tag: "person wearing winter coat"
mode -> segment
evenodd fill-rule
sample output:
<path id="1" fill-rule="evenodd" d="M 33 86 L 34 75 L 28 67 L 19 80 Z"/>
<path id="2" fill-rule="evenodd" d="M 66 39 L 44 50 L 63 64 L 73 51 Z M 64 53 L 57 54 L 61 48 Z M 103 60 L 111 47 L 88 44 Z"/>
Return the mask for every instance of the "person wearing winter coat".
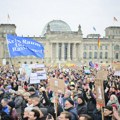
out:
<path id="1" fill-rule="evenodd" d="M 45 101 L 44 105 L 48 109 L 48 113 L 51 114 L 54 117 L 54 120 L 56 118 L 56 113 L 57 113 L 57 116 L 59 116 L 60 114 L 63 111 L 62 106 L 59 104 L 59 100 L 55 97 L 52 98 L 50 101 L 45 91 L 45 89 L 42 89 L 43 97 Z M 57 108 L 56 110 L 55 108 Z M 56 106 L 55 106 L 56 105 Z M 57 112 L 56 112 L 57 111 Z"/>
<path id="2" fill-rule="evenodd" d="M 15 103 L 15 108 L 18 114 L 19 118 L 21 118 L 22 110 L 22 105 L 23 99 L 22 95 L 24 91 L 22 90 L 20 90 L 16 92 L 16 96 L 14 101 Z"/>
<path id="3" fill-rule="evenodd" d="M 84 99 L 82 95 L 78 95 L 77 104 L 77 111 L 78 115 L 83 114 L 87 114 L 87 107 Z"/>
<path id="4" fill-rule="evenodd" d="M 96 108 L 93 112 L 93 120 L 102 120 L 101 107 L 99 103 L 97 103 Z"/>
<path id="5" fill-rule="evenodd" d="M 74 101 L 70 99 L 67 99 L 65 103 L 65 107 L 64 110 L 70 113 L 71 113 L 72 119 L 70 120 L 78 120 L 78 116 L 76 108 L 74 106 Z"/>
<path id="6" fill-rule="evenodd" d="M 18 115 L 15 108 L 15 103 L 13 101 L 9 101 L 11 102 L 8 102 L 8 107 L 10 112 L 10 116 L 12 119 L 13 120 L 18 120 Z"/>
<path id="7" fill-rule="evenodd" d="M 116 106 L 119 114 L 120 112 L 120 105 L 117 97 L 115 96 L 117 95 L 112 94 L 110 97 L 110 99 L 107 104 L 109 106 Z"/>

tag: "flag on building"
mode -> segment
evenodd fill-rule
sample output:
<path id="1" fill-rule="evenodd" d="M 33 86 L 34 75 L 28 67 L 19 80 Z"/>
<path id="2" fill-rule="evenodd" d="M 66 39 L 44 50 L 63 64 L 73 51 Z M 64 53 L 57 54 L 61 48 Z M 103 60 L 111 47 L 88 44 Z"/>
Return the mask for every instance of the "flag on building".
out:
<path id="1" fill-rule="evenodd" d="M 100 41 L 100 37 L 98 37 L 98 47 L 99 49 L 101 44 Z"/>
<path id="2" fill-rule="evenodd" d="M 96 31 L 96 28 L 94 27 L 93 26 L 93 30 Z"/>
<path id="3" fill-rule="evenodd" d="M 118 21 L 116 17 L 114 17 L 113 20 L 117 22 Z"/>
<path id="4" fill-rule="evenodd" d="M 7 17 L 9 20 L 10 18 L 9 13 Z"/>
<path id="5" fill-rule="evenodd" d="M 8 47 L 9 55 L 10 57 L 23 56 L 34 56 L 40 58 L 44 58 L 44 48 L 42 44 L 30 38 L 22 37 L 17 36 L 8 34 L 6 38 Z"/>

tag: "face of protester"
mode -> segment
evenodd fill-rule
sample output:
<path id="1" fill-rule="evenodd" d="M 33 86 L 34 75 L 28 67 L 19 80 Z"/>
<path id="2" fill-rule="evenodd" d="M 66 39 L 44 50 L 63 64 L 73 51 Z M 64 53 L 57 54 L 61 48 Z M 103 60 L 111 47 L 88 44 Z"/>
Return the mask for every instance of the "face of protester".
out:
<path id="1" fill-rule="evenodd" d="M 110 101 L 114 101 L 115 100 L 114 96 L 111 95 L 110 97 Z"/>
<path id="2" fill-rule="evenodd" d="M 104 116 L 108 116 L 113 112 L 109 110 L 107 110 L 109 109 L 104 109 Z"/>
<path id="3" fill-rule="evenodd" d="M 72 105 L 71 105 L 67 100 L 65 103 L 65 109 L 69 109 L 70 108 L 74 106 Z"/>
<path id="4" fill-rule="evenodd" d="M 32 112 L 29 112 L 28 120 L 35 120 L 37 118 L 34 116 L 34 112 L 30 111 Z"/>
<path id="5" fill-rule="evenodd" d="M 69 96 L 70 95 L 66 92 L 65 91 L 64 98 L 68 98 Z"/>
<path id="6" fill-rule="evenodd" d="M 25 110 L 27 111 L 24 111 L 23 119 L 24 118 L 30 117 L 29 116 L 29 111 Z"/>
<path id="7" fill-rule="evenodd" d="M 27 100 L 29 99 L 29 96 L 24 96 L 24 99 Z"/>
<path id="8" fill-rule="evenodd" d="M 2 99 L 1 103 L 3 107 L 7 106 L 7 102 L 6 102 Z"/>
<path id="9" fill-rule="evenodd" d="M 79 120 L 85 120 L 85 117 L 80 117 Z"/>
<path id="10" fill-rule="evenodd" d="M 32 99 L 30 98 L 28 98 L 28 104 L 31 105 L 32 103 Z"/>
<path id="11" fill-rule="evenodd" d="M 78 104 L 81 104 L 83 102 L 81 98 L 78 98 L 77 100 Z"/>
<path id="12" fill-rule="evenodd" d="M 65 114 L 60 114 L 59 119 L 57 120 L 70 120 L 67 118 L 65 118 Z"/>
<path id="13" fill-rule="evenodd" d="M 40 100 L 40 99 L 36 97 L 37 98 L 32 98 L 32 104 L 35 106 L 39 104 Z"/>

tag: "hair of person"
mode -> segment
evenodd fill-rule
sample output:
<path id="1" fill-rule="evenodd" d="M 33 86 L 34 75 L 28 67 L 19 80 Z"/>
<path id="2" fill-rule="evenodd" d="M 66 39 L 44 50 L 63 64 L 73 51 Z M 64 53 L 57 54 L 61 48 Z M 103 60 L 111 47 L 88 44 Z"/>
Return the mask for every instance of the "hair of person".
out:
<path id="1" fill-rule="evenodd" d="M 35 116 L 37 120 L 38 119 L 40 118 L 40 114 L 38 110 L 32 109 L 31 112 L 34 112 L 34 118 Z"/>
<path id="2" fill-rule="evenodd" d="M 8 103 L 8 99 L 6 98 L 1 99 L 3 100 L 7 103 Z"/>
<path id="3" fill-rule="evenodd" d="M 92 119 L 89 115 L 85 114 L 81 114 L 79 118 L 82 117 L 84 117 L 84 120 L 92 120 Z"/>
<path id="4" fill-rule="evenodd" d="M 71 113 L 70 113 L 66 111 L 60 113 L 65 115 L 65 119 L 66 118 L 70 120 L 72 120 L 72 118 Z"/>

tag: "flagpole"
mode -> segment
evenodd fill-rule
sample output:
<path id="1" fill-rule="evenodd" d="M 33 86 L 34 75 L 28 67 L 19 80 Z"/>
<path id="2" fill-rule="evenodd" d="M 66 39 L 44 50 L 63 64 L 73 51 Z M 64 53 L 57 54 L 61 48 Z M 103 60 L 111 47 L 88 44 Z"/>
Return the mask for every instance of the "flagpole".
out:
<path id="1" fill-rule="evenodd" d="M 100 34 L 98 37 L 98 65 L 100 62 Z"/>
<path id="2" fill-rule="evenodd" d="M 18 77 L 15 71 L 14 64 L 13 66 L 12 60 L 10 56 L 10 52 L 9 55 L 9 59 L 12 66 L 12 68 L 15 74 L 17 80 L 15 81 L 18 81 Z M 7 49 L 8 47 L 8 40 L 7 42 Z M 7 39 L 7 33 L 6 35 L 6 41 Z"/>
<path id="3" fill-rule="evenodd" d="M 12 59 L 9 57 L 12 67 L 13 71 L 14 72 L 16 77 L 16 81 L 18 81 L 18 77 L 15 71 L 14 64 L 13 66 Z"/>

